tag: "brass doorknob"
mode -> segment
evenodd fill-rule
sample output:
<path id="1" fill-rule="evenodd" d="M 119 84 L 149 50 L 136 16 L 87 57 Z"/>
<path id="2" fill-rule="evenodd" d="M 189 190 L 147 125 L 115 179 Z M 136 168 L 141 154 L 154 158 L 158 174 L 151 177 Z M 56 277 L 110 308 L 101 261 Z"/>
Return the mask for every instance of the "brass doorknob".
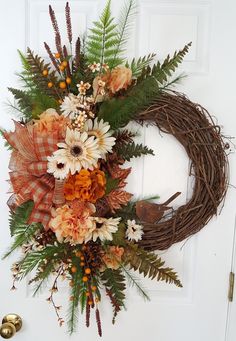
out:
<path id="1" fill-rule="evenodd" d="M 12 314 L 8 314 L 2 318 L 2 325 L 0 328 L 0 334 L 3 338 L 8 339 L 14 336 L 16 332 L 17 332 L 21 329 L 22 325 L 22 320 L 20 316 L 16 314 L 10 313 Z"/>

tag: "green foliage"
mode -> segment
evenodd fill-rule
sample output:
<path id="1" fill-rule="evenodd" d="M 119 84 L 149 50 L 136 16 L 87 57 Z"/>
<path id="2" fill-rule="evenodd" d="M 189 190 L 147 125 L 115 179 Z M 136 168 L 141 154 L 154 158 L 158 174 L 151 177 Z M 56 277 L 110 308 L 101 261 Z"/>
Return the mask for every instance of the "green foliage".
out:
<path id="1" fill-rule="evenodd" d="M 125 47 L 129 38 L 131 29 L 132 29 L 133 24 L 133 20 L 135 16 L 136 12 L 136 1 L 134 0 L 129 0 L 128 2 L 124 4 L 123 8 L 121 9 L 120 14 L 118 21 L 117 30 L 118 41 L 114 51 L 114 55 L 111 64 L 111 68 L 113 68 L 117 66 L 123 62 L 123 58 L 117 58 L 118 56 L 120 57 L 125 50 Z"/>
<path id="2" fill-rule="evenodd" d="M 132 76 L 135 78 L 139 78 L 137 77 L 141 76 L 143 69 L 147 68 L 151 63 L 153 60 L 155 56 L 155 54 L 153 53 L 143 57 L 139 57 L 138 59 L 133 58 L 130 64 L 127 61 L 126 66 L 132 70 Z"/>
<path id="3" fill-rule="evenodd" d="M 81 283 L 81 271 L 79 267 L 75 267 L 77 268 L 76 272 L 71 274 L 71 279 L 73 283 L 73 287 L 72 285 L 71 290 L 70 296 L 71 294 L 71 300 L 69 305 L 67 322 L 68 328 L 70 335 L 77 330 L 76 329 L 78 320 L 79 308 L 78 310 L 79 303 L 80 301 L 82 311 L 86 302 L 84 298 L 85 296 L 84 289 L 80 294 L 80 290 L 79 287 Z"/>
<path id="4" fill-rule="evenodd" d="M 140 282 L 140 278 L 134 276 L 134 274 L 129 270 L 122 266 L 122 268 L 126 276 L 128 283 L 131 287 L 135 287 L 137 290 L 138 294 L 144 298 L 144 300 L 148 300 L 149 301 L 150 299 L 148 295 Z"/>
<path id="5" fill-rule="evenodd" d="M 111 129 L 115 130 L 128 124 L 130 120 L 134 119 L 139 112 L 147 108 L 161 94 L 162 88 L 168 80 L 168 79 L 174 72 L 178 66 L 182 61 L 184 56 L 188 51 L 191 42 L 178 52 L 175 52 L 172 58 L 168 56 L 163 63 L 157 62 L 152 69 L 150 67 L 146 68 L 138 79 L 136 85 L 134 86 L 127 92 L 126 97 L 118 98 L 114 98 L 103 103 L 100 108 L 98 116 L 109 122 Z"/>
<path id="6" fill-rule="evenodd" d="M 48 245 L 43 248 L 45 249 L 35 251 L 31 251 L 26 254 L 19 262 L 20 274 L 20 279 L 22 279 L 25 277 L 34 270 L 34 269 L 39 267 L 45 265 L 45 260 L 46 260 L 50 262 L 56 261 L 61 258 L 65 255 L 65 249 L 63 244 L 60 244 L 56 245 Z"/>
<path id="7" fill-rule="evenodd" d="M 149 155 L 147 154 L 153 155 L 155 155 L 154 154 L 153 150 L 148 148 L 148 147 L 141 144 L 135 144 L 134 142 L 130 142 L 132 143 L 122 144 L 124 145 L 117 148 L 116 149 L 117 154 L 122 157 L 122 159 L 126 161 L 130 161 L 132 157 L 139 157 L 143 155 Z"/>
<path id="8" fill-rule="evenodd" d="M 30 284 L 34 282 L 38 282 L 37 283 L 35 286 L 33 296 L 36 296 L 39 291 L 43 288 L 43 285 L 48 279 L 52 273 L 54 269 L 54 264 L 51 260 L 51 262 L 49 262 L 43 267 L 44 271 L 43 272 L 38 270 L 35 277 L 30 281 Z"/>
<path id="9" fill-rule="evenodd" d="M 114 54 L 117 50 L 115 49 L 119 42 L 119 39 L 116 28 L 116 24 L 114 23 L 114 19 L 111 15 L 111 0 L 108 0 L 107 4 L 102 13 L 100 17 L 99 21 L 94 22 L 94 27 L 90 31 L 90 35 L 88 36 L 87 47 L 87 53 L 89 62 L 91 63 L 95 62 L 103 64 L 105 61 L 110 66 L 112 61 L 114 63 Z M 115 61 L 118 64 L 122 61 L 117 57 Z"/>
<path id="10" fill-rule="evenodd" d="M 126 242 L 125 237 L 126 227 L 124 223 L 121 223 L 120 222 L 119 227 L 117 232 L 113 234 L 113 238 L 112 243 L 113 245 L 122 246 L 126 246 Z"/>
<path id="11" fill-rule="evenodd" d="M 57 109 L 59 104 L 57 100 L 60 94 L 60 89 L 57 90 L 54 88 L 49 89 L 47 85 L 49 81 L 52 81 L 55 85 L 58 81 L 55 75 L 55 71 L 50 71 L 50 65 L 44 63 L 43 59 L 37 55 L 35 55 L 29 48 L 25 57 L 22 52 L 18 51 L 22 62 L 23 70 L 18 76 L 23 83 L 24 87 L 24 90 L 20 90 L 12 88 L 9 88 L 9 90 L 13 95 L 16 101 L 17 105 L 16 109 L 18 109 L 24 116 L 28 120 L 35 118 L 44 111 L 49 108 L 53 108 Z M 48 75 L 46 78 L 42 73 L 46 68 L 48 71 Z"/>
<path id="12" fill-rule="evenodd" d="M 137 271 L 145 277 L 147 276 L 152 279 L 156 278 L 159 281 L 164 281 L 167 283 L 172 283 L 179 287 L 183 287 L 178 277 L 177 273 L 173 271 L 173 269 L 168 267 L 164 267 L 165 262 L 159 257 L 155 253 L 146 251 L 139 246 L 130 244 L 126 249 L 123 257 L 125 265 L 129 265 L 131 269 Z"/>
<path id="13" fill-rule="evenodd" d="M 31 117 L 33 108 L 32 103 L 32 99 L 30 94 L 26 91 L 21 90 L 9 87 L 8 90 L 12 93 L 14 97 L 17 102 L 19 108 L 27 117 Z"/>
<path id="14" fill-rule="evenodd" d="M 118 312 L 124 307 L 125 293 L 126 286 L 125 285 L 125 278 L 123 274 L 121 269 L 114 270 L 110 269 L 106 269 L 101 275 L 101 280 L 106 289 L 109 294 L 110 299 L 113 306 L 113 313 L 114 311 L 113 319 L 113 323 L 115 322 L 115 318 Z"/>
<path id="15" fill-rule="evenodd" d="M 27 222 L 32 211 L 33 206 L 33 202 L 29 201 L 22 205 L 18 207 L 17 207 L 15 212 L 10 211 L 10 216 L 9 221 L 11 234 L 12 238 L 14 235 L 14 241 L 9 249 L 4 256 L 4 258 L 8 257 L 9 255 L 24 244 L 28 242 L 32 239 L 36 232 L 36 231 L 41 229 L 41 225 L 39 224 L 34 223 L 32 224 L 28 224 Z"/>

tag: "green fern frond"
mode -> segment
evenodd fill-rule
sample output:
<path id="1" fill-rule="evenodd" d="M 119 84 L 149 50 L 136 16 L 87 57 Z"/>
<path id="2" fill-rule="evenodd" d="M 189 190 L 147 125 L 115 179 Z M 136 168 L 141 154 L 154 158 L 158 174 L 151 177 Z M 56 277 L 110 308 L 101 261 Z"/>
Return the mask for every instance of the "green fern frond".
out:
<path id="1" fill-rule="evenodd" d="M 187 54 L 192 43 L 190 42 L 189 44 L 185 45 L 183 49 L 178 51 L 175 51 L 174 55 L 171 57 L 168 55 L 163 62 L 164 63 L 157 62 L 153 67 L 151 72 L 151 76 L 155 77 L 158 83 L 162 85 L 166 82 L 167 82 L 169 77 L 175 72 L 177 68 L 182 62 L 185 55 Z"/>
<path id="2" fill-rule="evenodd" d="M 79 287 L 81 283 L 80 281 L 81 275 L 79 266 L 77 269 L 75 273 L 71 274 L 72 278 L 73 285 L 71 289 L 71 300 L 69 306 L 67 319 L 68 331 L 70 335 L 74 333 L 75 332 L 77 327 L 79 310 L 78 308 L 80 300 L 81 293 Z"/>
<path id="3" fill-rule="evenodd" d="M 141 144 L 136 144 L 133 142 L 130 143 L 127 143 L 115 149 L 117 153 L 123 160 L 128 161 L 130 161 L 132 157 L 133 158 L 141 157 L 142 155 L 146 155 L 151 154 L 149 155 L 154 155 L 154 154 L 153 150 L 148 148 L 148 147 Z"/>
<path id="4" fill-rule="evenodd" d="M 121 56 L 123 52 L 129 38 L 131 29 L 132 29 L 134 19 L 136 12 L 136 1 L 134 0 L 129 0 L 129 2 L 125 3 L 122 9 L 121 9 L 117 27 L 118 37 L 118 42 L 114 50 L 114 54 L 111 63 L 111 68 L 113 68 L 120 64 Z"/>
<path id="5" fill-rule="evenodd" d="M 134 58 L 131 62 L 131 63 L 126 62 L 126 66 L 132 70 L 132 75 L 134 78 L 138 78 L 142 73 L 143 69 L 147 68 L 151 63 L 153 60 L 155 56 L 155 54 L 153 53 L 146 56 L 142 57 L 141 57 L 137 59 Z"/>
<path id="6" fill-rule="evenodd" d="M 152 104 L 161 93 L 163 88 L 168 80 L 168 77 L 172 76 L 179 64 L 181 63 L 191 44 L 191 42 L 178 52 L 175 52 L 172 58 L 168 56 L 163 63 L 157 62 L 152 69 L 149 66 L 145 69 L 143 69 L 142 74 L 138 79 L 136 85 L 134 86 L 127 92 L 126 97 L 113 99 L 103 102 L 100 108 L 98 115 L 100 119 L 102 118 L 106 121 L 108 121 L 112 129 L 115 130 L 125 126 L 129 123 L 129 121 L 134 119 L 138 113 Z"/>
<path id="7" fill-rule="evenodd" d="M 149 301 L 150 299 L 148 295 L 140 282 L 140 278 L 134 276 L 134 274 L 129 270 L 122 266 L 122 268 L 126 276 L 128 283 L 130 286 L 131 287 L 135 287 L 137 290 L 138 294 L 144 298 L 144 300 L 148 300 Z"/>
<path id="8" fill-rule="evenodd" d="M 125 278 L 123 274 L 121 269 L 114 270 L 112 269 L 107 269 L 102 273 L 101 278 L 101 280 L 106 289 L 108 295 L 111 301 L 113 308 L 114 315 L 113 316 L 113 322 L 114 324 L 115 320 L 117 314 L 121 309 L 125 307 L 124 303 L 125 297 L 125 288 L 126 290 L 125 282 Z"/>
<path id="9" fill-rule="evenodd" d="M 147 276 L 152 279 L 156 278 L 159 281 L 164 281 L 167 283 L 172 283 L 179 287 L 183 287 L 178 277 L 177 273 L 173 271 L 173 269 L 168 267 L 164 267 L 165 262 L 162 259 L 152 252 L 146 251 L 137 245 L 129 245 L 126 249 L 123 257 L 125 265 L 127 266 L 129 265 L 131 269 L 137 271 L 145 277 Z"/>
<path id="10" fill-rule="evenodd" d="M 108 1 L 100 17 L 99 21 L 93 23 L 95 26 L 90 29 L 90 33 L 88 37 L 86 49 L 89 63 L 93 63 L 94 62 L 99 63 L 102 65 L 105 61 L 111 67 L 111 61 L 114 60 L 115 47 L 119 44 L 119 39 L 118 34 L 116 28 L 116 24 L 114 23 L 114 19 L 111 15 L 111 0 Z M 119 63 L 122 61 L 118 58 L 114 62 Z"/>
<path id="11" fill-rule="evenodd" d="M 32 111 L 33 107 L 32 104 L 32 100 L 30 94 L 26 91 L 21 90 L 9 87 L 8 89 L 13 95 L 21 112 L 23 112 L 25 117 L 29 117 L 32 115 Z"/>

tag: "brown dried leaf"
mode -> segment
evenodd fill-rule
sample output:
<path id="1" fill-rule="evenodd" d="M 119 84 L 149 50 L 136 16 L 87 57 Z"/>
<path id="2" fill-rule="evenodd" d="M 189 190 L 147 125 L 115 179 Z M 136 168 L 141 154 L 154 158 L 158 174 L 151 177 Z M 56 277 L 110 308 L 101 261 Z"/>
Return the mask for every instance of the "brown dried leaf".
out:
<path id="1" fill-rule="evenodd" d="M 117 189 L 119 190 L 114 190 L 108 194 L 108 195 L 106 198 L 107 201 L 109 206 L 110 207 L 112 212 L 119 209 L 123 206 L 127 205 L 130 200 L 132 196 L 132 194 L 122 190 Z"/>

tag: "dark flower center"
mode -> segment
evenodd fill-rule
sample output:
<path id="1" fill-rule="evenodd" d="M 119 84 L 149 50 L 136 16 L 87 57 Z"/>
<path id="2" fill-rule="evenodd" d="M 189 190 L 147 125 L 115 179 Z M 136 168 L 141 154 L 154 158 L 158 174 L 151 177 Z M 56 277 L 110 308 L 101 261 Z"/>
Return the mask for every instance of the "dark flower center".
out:
<path id="1" fill-rule="evenodd" d="M 103 226 L 103 223 L 98 223 L 97 221 L 96 226 L 96 228 L 99 229 Z"/>
<path id="2" fill-rule="evenodd" d="M 57 166 L 58 169 L 63 169 L 64 168 L 64 164 L 62 163 L 58 163 Z"/>
<path id="3" fill-rule="evenodd" d="M 71 154 L 76 157 L 77 157 L 82 154 L 82 148 L 79 146 L 75 146 L 71 148 Z"/>

